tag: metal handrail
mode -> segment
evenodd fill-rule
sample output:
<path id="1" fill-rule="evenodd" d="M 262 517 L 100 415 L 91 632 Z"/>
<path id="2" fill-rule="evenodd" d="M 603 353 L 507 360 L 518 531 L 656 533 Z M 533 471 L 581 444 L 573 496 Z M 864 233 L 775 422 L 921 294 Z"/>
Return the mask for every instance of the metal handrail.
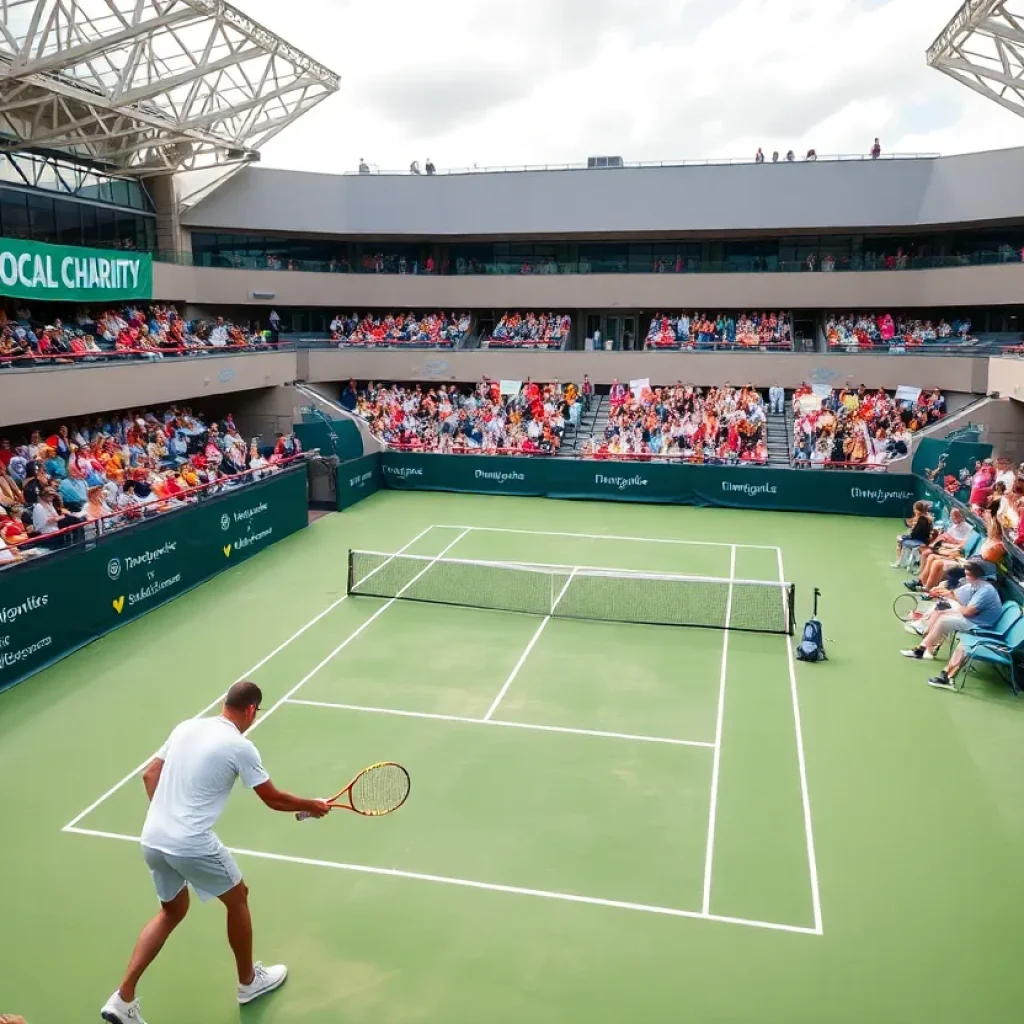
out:
<path id="1" fill-rule="evenodd" d="M 604 170 L 712 166 L 735 166 L 755 163 L 754 157 L 724 157 L 718 158 L 638 161 L 625 161 L 614 166 L 604 167 L 589 167 L 586 162 L 498 165 L 445 168 L 436 170 L 432 175 L 421 170 L 419 174 L 408 169 L 401 170 L 383 169 L 372 163 L 367 171 L 347 170 L 341 173 L 351 176 L 401 176 L 422 177 L 525 172 L 583 170 Z M 942 154 L 932 152 L 928 153 L 884 153 L 875 158 L 868 154 L 835 154 L 817 155 L 811 162 L 804 158 L 788 161 L 781 157 L 775 165 L 769 158 L 764 161 L 764 165 L 782 166 L 792 163 L 874 161 L 880 160 L 893 161 L 936 159 Z"/>

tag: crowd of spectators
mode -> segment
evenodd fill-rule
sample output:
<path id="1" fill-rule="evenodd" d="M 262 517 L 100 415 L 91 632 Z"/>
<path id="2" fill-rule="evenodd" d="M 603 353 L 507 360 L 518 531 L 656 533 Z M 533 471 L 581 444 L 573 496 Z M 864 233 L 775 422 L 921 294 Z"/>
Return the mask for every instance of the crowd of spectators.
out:
<path id="1" fill-rule="evenodd" d="M 668 458 L 710 464 L 765 464 L 768 460 L 765 404 L 761 393 L 751 386 L 737 388 L 731 386 L 703 388 L 678 383 L 674 386 L 653 388 L 647 382 L 632 390 L 614 380 L 609 396 L 609 416 L 603 437 L 590 439 L 583 446 L 583 456 L 599 459 L 619 457 Z"/>
<path id="2" fill-rule="evenodd" d="M 560 349 L 571 334 L 571 319 L 569 315 L 552 313 L 514 312 L 504 314 L 494 328 L 486 343 L 488 347 L 510 347 Z"/>
<path id="3" fill-rule="evenodd" d="M 717 317 L 695 312 L 692 317 L 686 313 L 675 315 L 656 313 L 652 319 L 648 332 L 645 347 L 651 349 L 729 348 L 793 349 L 791 317 L 782 312 L 743 313 L 736 317 L 730 313 L 719 313 Z"/>
<path id="4" fill-rule="evenodd" d="M 468 335 L 471 327 L 471 315 L 467 313 L 449 315 L 441 312 L 418 315 L 411 312 L 404 314 L 391 313 L 383 315 L 366 314 L 362 316 L 354 312 L 347 316 L 338 313 L 330 324 L 330 339 L 340 347 L 380 347 L 453 348 Z"/>
<path id="5" fill-rule="evenodd" d="M 81 424 L 62 425 L 49 436 L 36 429 L 25 439 L 0 438 L 0 563 L 6 564 L 70 545 L 83 531 L 58 532 L 87 523 L 90 537 L 197 500 L 200 493 L 218 493 L 276 473 L 284 461 L 301 453 L 301 445 L 293 435 L 278 434 L 273 445 L 261 447 L 256 439 L 245 441 L 229 413 L 222 422 L 208 422 L 188 408 L 173 407 L 160 414 L 131 411 Z"/>
<path id="6" fill-rule="evenodd" d="M 938 389 L 928 392 L 922 391 L 914 401 L 900 400 L 881 389 L 869 392 L 862 386 L 857 389 L 832 389 L 827 396 L 816 395 L 809 385 L 803 384 L 793 395 L 794 429 L 794 460 L 799 464 L 822 466 L 829 464 L 846 464 L 878 466 L 909 454 L 912 433 L 946 415 L 946 400 Z"/>
<path id="7" fill-rule="evenodd" d="M 18 307 L 11 312 L 0 310 L 0 367 L 61 364 L 122 358 L 159 359 L 169 355 L 194 354 L 222 349 L 244 348 L 265 344 L 267 339 L 256 325 L 238 325 L 219 317 L 215 321 L 185 320 L 173 306 L 155 305 L 144 307 L 132 305 L 96 313 L 84 309 L 69 323 L 55 317 L 50 323 L 37 321 L 28 308 Z"/>
<path id="8" fill-rule="evenodd" d="M 582 387 L 572 383 L 563 387 L 557 382 L 541 384 L 528 380 L 513 394 L 502 394 L 499 383 L 485 378 L 472 389 L 461 389 L 454 384 L 424 389 L 419 385 L 408 387 L 370 383 L 356 398 L 355 411 L 367 421 L 373 434 L 389 448 L 442 452 L 549 454 L 558 451 L 567 429 L 578 427 L 584 401 L 589 397 L 586 381 Z M 355 392 L 352 382 L 346 391 Z"/>
<path id="9" fill-rule="evenodd" d="M 852 351 L 869 350 L 878 347 L 894 348 L 905 347 L 919 347 L 934 343 L 948 344 L 965 343 L 970 340 L 971 320 L 957 318 L 950 322 L 943 318 L 937 320 L 902 317 L 894 318 L 891 313 L 876 314 L 870 313 L 831 314 L 826 322 L 825 332 L 828 348 L 841 348 Z"/>

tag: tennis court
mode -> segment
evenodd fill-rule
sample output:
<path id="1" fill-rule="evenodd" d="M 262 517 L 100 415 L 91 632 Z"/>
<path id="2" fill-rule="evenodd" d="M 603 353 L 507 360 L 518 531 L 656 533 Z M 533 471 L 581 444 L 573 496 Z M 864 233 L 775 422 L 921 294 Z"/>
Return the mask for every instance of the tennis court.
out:
<path id="1" fill-rule="evenodd" d="M 1008 974 L 980 995 L 954 983 L 932 956 L 980 914 L 986 940 L 959 953 L 975 974 L 998 975 L 1013 917 L 988 874 L 949 881 L 946 858 L 1011 859 L 1022 843 L 977 758 L 979 737 L 1021 717 L 1001 699 L 942 702 L 901 658 L 886 568 L 893 525 L 870 520 L 436 495 L 380 494 L 345 516 L 334 516 L 6 694 L 6 741 L 68 751 L 75 770 L 56 794 L 42 784 L 62 773 L 57 764 L 3 796 L 34 850 L 20 864 L 27 881 L 51 880 L 68 904 L 56 943 L 75 959 L 73 989 L 41 998 L 68 1019 L 86 1018 L 104 997 L 153 901 L 135 842 L 146 808 L 137 771 L 178 719 L 207 711 L 234 677 L 251 677 L 265 689 L 264 709 L 253 736 L 277 784 L 305 794 L 333 791 L 362 765 L 391 758 L 410 768 L 413 794 L 399 813 L 376 821 L 344 815 L 300 825 L 237 793 L 218 829 L 252 885 L 258 956 L 290 963 L 287 989 L 242 1016 L 266 1021 L 609 1020 L 692 1009 L 700 1020 L 921 1020 L 912 1008 L 925 998 L 929 1020 L 951 1020 L 981 999 L 1001 1021 L 1021 985 Z M 237 1020 L 220 911 L 195 911 L 143 984 L 146 1019 Z M 824 586 L 831 664 L 797 668 L 791 658 L 789 581 L 795 584 L 797 625 L 809 614 L 812 586 Z M 6 898 L 17 921 L 31 922 L 32 885 Z M 39 711 L 74 718 L 48 737 Z M 2 952 L 32 976 L 26 951 L 12 944 Z M 845 572 L 847 585 L 829 592 L 825 577 Z M 872 973 L 871 992 L 853 983 L 863 969 Z M 942 769 L 941 801 L 931 785 Z M 46 790 L 43 814 L 30 810 Z M 947 770 L 971 760 L 972 773 Z"/>

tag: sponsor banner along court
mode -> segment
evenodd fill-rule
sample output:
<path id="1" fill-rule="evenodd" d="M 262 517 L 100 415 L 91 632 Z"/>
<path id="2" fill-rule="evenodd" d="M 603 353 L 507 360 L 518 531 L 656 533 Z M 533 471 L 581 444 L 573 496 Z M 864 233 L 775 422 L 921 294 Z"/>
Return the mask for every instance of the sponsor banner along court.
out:
<path id="1" fill-rule="evenodd" d="M 917 479 L 907 474 L 780 469 L 745 466 L 718 466 L 639 462 L 383 452 L 381 456 L 384 486 L 394 489 L 434 490 L 576 499 L 628 501 L 894 517 L 906 515 L 917 494 Z"/>
<path id="2" fill-rule="evenodd" d="M 256 484 L 95 539 L 73 549 L 44 556 L 37 561 L 5 570 L 0 577 L 0 689 L 18 682 L 118 626 L 141 615 L 308 525 L 305 465 Z"/>
<path id="3" fill-rule="evenodd" d="M 148 254 L 124 251 L 89 249 L 3 238 L 0 242 L 0 293 L 16 298 L 76 302 L 101 302 L 109 300 L 152 298 L 153 282 L 152 257 Z"/>

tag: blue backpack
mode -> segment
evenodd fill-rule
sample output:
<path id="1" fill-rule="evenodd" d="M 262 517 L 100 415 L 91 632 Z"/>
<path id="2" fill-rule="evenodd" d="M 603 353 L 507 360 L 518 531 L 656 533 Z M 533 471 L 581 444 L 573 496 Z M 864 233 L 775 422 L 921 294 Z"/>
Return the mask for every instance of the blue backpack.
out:
<path id="1" fill-rule="evenodd" d="M 813 617 L 804 625 L 802 639 L 796 649 L 796 656 L 799 661 L 816 662 L 827 660 L 824 646 L 823 627 L 817 616 L 817 607 L 820 591 L 815 587 L 814 594 L 814 610 Z"/>

